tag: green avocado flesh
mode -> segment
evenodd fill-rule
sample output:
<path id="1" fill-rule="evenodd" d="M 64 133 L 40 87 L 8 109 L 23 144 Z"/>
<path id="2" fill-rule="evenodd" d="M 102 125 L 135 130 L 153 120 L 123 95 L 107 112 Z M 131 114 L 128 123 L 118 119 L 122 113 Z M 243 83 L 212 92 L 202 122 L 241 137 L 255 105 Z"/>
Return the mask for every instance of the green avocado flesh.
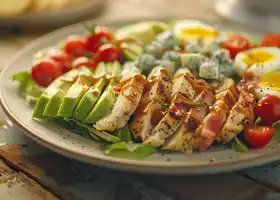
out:
<path id="1" fill-rule="evenodd" d="M 111 108 L 116 100 L 116 98 L 113 87 L 116 86 L 117 82 L 115 80 L 111 80 L 110 84 L 108 85 L 106 89 L 101 96 L 94 107 L 89 114 L 83 121 L 83 123 L 94 123 L 106 115 L 107 113 Z"/>
<path id="2" fill-rule="evenodd" d="M 104 87 L 105 87 L 106 81 L 104 78 L 99 79 L 96 84 L 90 87 L 90 89 L 85 93 L 74 112 L 73 117 L 75 119 L 80 121 L 84 120 L 89 113 L 93 108 L 93 107 L 97 101 L 101 94 Z M 97 67 L 95 73 L 95 75 L 102 74 L 100 73 L 105 73 L 105 65 L 104 63 L 100 63 Z"/>
<path id="3" fill-rule="evenodd" d="M 127 60 L 130 61 L 135 61 L 138 57 L 139 56 L 140 56 L 143 50 L 143 48 L 139 45 L 135 43 L 127 43 L 126 45 L 126 49 L 123 50 L 124 55 Z"/>
<path id="4" fill-rule="evenodd" d="M 70 88 L 64 97 L 63 101 L 62 102 L 58 111 L 58 116 L 63 117 L 72 117 L 73 113 L 84 94 L 87 92 L 90 87 L 92 83 L 92 82 L 88 77 L 84 76 L 80 76 L 77 80 Z"/>
<path id="5" fill-rule="evenodd" d="M 71 70 L 62 76 L 61 76 L 54 81 L 53 82 L 43 93 L 40 97 L 35 106 L 33 113 L 33 118 L 42 118 L 46 116 L 56 116 L 56 113 L 65 94 L 71 86 L 73 83 L 75 77 L 81 72 L 87 72 L 90 70 L 89 69 L 85 67 L 81 67 L 81 68 Z"/>
<path id="6" fill-rule="evenodd" d="M 116 98 L 114 90 L 114 86 L 116 86 L 118 82 L 117 80 L 113 79 L 111 79 L 109 84 L 91 111 L 88 115 L 83 121 L 83 123 L 93 123 L 97 121 L 106 115 L 109 110 L 111 109 L 114 104 L 116 100 Z M 112 76 L 115 77 L 120 77 L 121 71 L 121 65 L 117 62 L 113 62 L 115 63 L 107 64 L 105 68 L 107 73 Z"/>

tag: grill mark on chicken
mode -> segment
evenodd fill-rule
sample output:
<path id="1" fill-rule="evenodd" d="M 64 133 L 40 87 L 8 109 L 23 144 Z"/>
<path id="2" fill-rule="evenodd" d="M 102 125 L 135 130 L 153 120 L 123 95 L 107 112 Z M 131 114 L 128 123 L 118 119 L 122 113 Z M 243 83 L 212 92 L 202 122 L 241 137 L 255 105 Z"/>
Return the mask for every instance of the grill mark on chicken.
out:
<path id="1" fill-rule="evenodd" d="M 121 88 L 120 93 L 110 113 L 106 116 L 96 122 L 96 129 L 104 131 L 114 131 L 117 129 L 123 128 L 128 121 L 130 117 L 134 112 L 135 111 L 140 100 L 142 96 L 145 82 L 146 80 L 144 76 L 139 74 L 137 74 L 133 76 L 128 80 L 126 80 L 126 82 Z"/>
<path id="2" fill-rule="evenodd" d="M 161 67 L 155 67 L 151 72 L 148 78 L 148 82 L 146 84 L 144 89 L 144 93 L 143 97 L 142 97 L 134 115 L 135 119 L 129 125 L 135 138 L 141 138 L 143 141 L 148 135 L 154 126 L 155 121 L 160 121 L 163 115 L 158 114 L 161 110 L 163 104 L 168 103 L 172 84 L 171 79 L 171 75 L 165 68 Z M 160 119 L 154 119 L 155 117 Z"/>
<path id="3" fill-rule="evenodd" d="M 190 152 L 193 150 L 191 149 L 196 149 L 199 147 L 199 143 L 200 139 L 199 134 L 196 133 L 202 121 L 205 116 L 209 111 L 209 106 L 210 104 L 211 106 L 215 99 L 214 93 L 211 91 L 206 87 L 198 96 L 196 100 L 194 101 L 201 101 L 205 103 L 205 105 L 200 107 L 193 108 L 192 107 L 188 113 L 186 118 L 182 124 L 178 129 L 174 135 L 173 135 L 169 138 L 168 139 L 163 146 L 164 149 L 174 150 L 186 152 Z"/>
<path id="4" fill-rule="evenodd" d="M 230 84 L 226 90 L 220 90 L 218 94 L 217 95 L 216 94 L 217 100 L 211 109 L 210 113 L 206 116 L 201 126 L 201 130 L 199 134 L 202 136 L 202 140 L 200 145 L 200 149 L 203 150 L 208 148 L 219 135 L 227 118 L 232 107 L 234 105 L 238 98 L 238 92 L 234 82 L 232 81 L 231 80 Z"/>
<path id="5" fill-rule="evenodd" d="M 218 142 L 225 143 L 229 142 L 232 138 L 239 134 L 244 128 L 252 126 L 254 122 L 254 105 L 255 104 L 250 101 L 252 100 L 248 101 L 248 98 L 244 97 L 244 94 L 241 94 L 238 100 L 231 110 L 227 120 L 222 130 L 220 135 L 217 139 Z M 255 98 L 253 94 L 251 92 L 251 96 Z M 249 91 L 243 91 L 243 93 L 246 92 L 250 93 Z M 246 94 L 246 96 L 250 95 L 250 94 Z"/>
<path id="6" fill-rule="evenodd" d="M 174 97 L 174 98 L 166 114 L 158 124 L 153 130 L 150 137 L 146 140 L 144 142 L 145 145 L 158 146 L 162 145 L 167 137 L 174 133 L 183 121 L 187 114 L 187 113 L 192 106 L 193 103 L 189 100 L 179 93 Z"/>

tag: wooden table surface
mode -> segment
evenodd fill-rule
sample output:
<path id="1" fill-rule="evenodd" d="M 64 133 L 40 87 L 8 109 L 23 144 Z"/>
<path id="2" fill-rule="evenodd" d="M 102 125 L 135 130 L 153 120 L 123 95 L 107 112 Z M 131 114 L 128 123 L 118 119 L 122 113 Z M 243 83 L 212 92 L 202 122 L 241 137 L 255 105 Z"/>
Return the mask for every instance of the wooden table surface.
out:
<path id="1" fill-rule="evenodd" d="M 0 121 L 6 121 L 7 125 L 0 129 L 0 200 L 56 200 L 60 199 L 67 200 L 207 200 L 280 200 L 280 162 L 253 169 L 217 175 L 184 177 L 158 176 L 145 175 L 108 170 L 80 163 L 64 157 L 43 148 L 22 134 L 5 116 L 0 109 Z M 206 1 L 200 0 L 193 1 L 187 0 L 111 0 L 96 18 L 111 19 L 148 17 L 164 15 L 184 15 L 212 21 L 219 21 L 212 8 L 213 0 Z M 14 29 L 0 28 L 0 66 L 4 65 L 15 53 L 29 42 L 53 29 L 24 30 L 20 33 Z"/>

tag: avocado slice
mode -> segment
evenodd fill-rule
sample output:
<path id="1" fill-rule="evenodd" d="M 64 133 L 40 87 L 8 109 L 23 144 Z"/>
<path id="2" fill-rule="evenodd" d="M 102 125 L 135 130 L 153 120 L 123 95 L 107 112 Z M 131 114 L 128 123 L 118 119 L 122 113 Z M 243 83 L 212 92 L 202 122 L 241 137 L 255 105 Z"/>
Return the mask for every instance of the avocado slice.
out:
<path id="1" fill-rule="evenodd" d="M 92 109 L 96 102 L 100 96 L 105 85 L 105 79 L 101 78 L 94 86 L 91 86 L 90 88 L 85 94 L 82 98 L 74 112 L 73 117 L 75 119 L 80 121 L 84 120 L 89 113 Z"/>
<path id="2" fill-rule="evenodd" d="M 85 119 L 85 118 L 93 108 L 93 107 L 97 101 L 101 94 L 103 89 L 105 86 L 106 82 L 105 78 L 101 78 L 95 85 L 91 86 L 89 90 L 85 93 L 74 112 L 73 117 L 75 119 L 81 121 Z M 94 75 L 98 76 L 99 75 L 103 73 L 106 73 L 106 64 L 102 62 L 103 63 L 99 63 L 94 73 Z"/>
<path id="3" fill-rule="evenodd" d="M 126 47 L 123 51 L 124 57 L 129 61 L 134 61 L 140 56 L 143 51 L 143 50 L 142 46 L 139 45 L 135 43 L 126 43 L 125 46 L 126 44 L 125 48 Z"/>
<path id="4" fill-rule="evenodd" d="M 121 73 L 122 69 L 121 64 L 119 62 L 115 61 L 116 62 L 108 63 L 106 64 L 105 69 L 107 74 L 112 76 L 116 78 L 114 79 L 120 80 Z"/>
<path id="5" fill-rule="evenodd" d="M 93 73 L 88 73 L 90 74 L 80 75 L 77 80 L 69 89 L 64 97 L 59 109 L 58 112 L 57 116 L 64 117 L 72 117 L 73 113 L 80 101 L 83 96 L 88 90 L 92 84 L 93 82 L 93 80 L 87 75 L 93 75 Z"/>
<path id="6" fill-rule="evenodd" d="M 46 112 L 47 116 L 53 116 L 52 113 L 55 113 L 55 108 L 59 107 L 56 104 L 54 107 L 53 103 L 60 105 L 60 103 L 55 101 L 56 100 L 52 100 L 54 97 L 57 101 L 63 94 L 62 93 L 63 91 L 67 91 L 73 83 L 75 77 L 81 72 L 88 71 L 89 69 L 85 67 L 81 67 L 81 68 L 74 69 L 59 77 L 50 84 L 45 90 L 39 98 L 39 99 L 36 104 L 33 113 L 33 118 L 39 118 L 39 119 L 44 117 L 44 113 L 46 109 L 47 106 L 48 108 L 48 112 Z"/>
<path id="7" fill-rule="evenodd" d="M 116 86 L 120 78 L 121 72 L 121 67 L 120 63 L 116 62 L 112 62 L 114 63 L 110 63 L 106 64 L 105 69 L 106 69 L 106 73 L 112 76 L 118 78 L 112 79 L 110 80 L 109 84 L 91 111 L 88 115 L 83 121 L 83 123 L 93 123 L 105 116 L 112 107 L 114 104 L 116 100 L 116 98 L 114 90 L 114 86 Z"/>
<path id="8" fill-rule="evenodd" d="M 118 85 L 117 84 L 117 82 L 113 79 L 112 79 L 106 89 L 101 96 L 94 107 L 88 115 L 83 121 L 83 123 L 93 123 L 97 121 L 103 117 L 107 114 L 114 104 L 116 100 L 116 98 L 114 90 L 114 86 Z"/>
<path id="9" fill-rule="evenodd" d="M 168 29 L 168 25 L 162 22 L 156 21 L 144 21 L 146 22 L 141 22 L 128 25 L 120 28 L 116 31 L 115 35 L 116 39 L 120 39 L 124 37 L 134 37 L 138 38 L 144 42 L 146 44 L 148 44 L 152 42 L 156 37 L 156 35 Z"/>

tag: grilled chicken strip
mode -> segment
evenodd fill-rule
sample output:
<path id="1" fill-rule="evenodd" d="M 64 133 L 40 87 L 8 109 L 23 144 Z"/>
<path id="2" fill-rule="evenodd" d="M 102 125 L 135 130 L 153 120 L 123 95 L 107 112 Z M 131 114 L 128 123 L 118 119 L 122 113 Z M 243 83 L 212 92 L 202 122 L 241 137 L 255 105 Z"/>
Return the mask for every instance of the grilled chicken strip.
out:
<path id="1" fill-rule="evenodd" d="M 233 138 L 237 135 L 247 126 L 249 127 L 253 125 L 254 121 L 254 106 L 255 98 L 253 94 L 247 91 L 242 91 L 237 102 L 231 110 L 226 122 L 222 129 L 220 136 L 217 139 L 217 141 L 223 143 L 227 143 Z M 248 96 L 253 98 L 247 98 Z"/>
<path id="2" fill-rule="evenodd" d="M 226 121 L 230 111 L 236 102 L 238 98 L 238 93 L 237 89 L 233 80 L 229 79 L 225 81 L 225 85 L 224 89 L 221 89 L 217 91 L 216 98 L 217 99 L 213 106 L 211 107 L 210 112 L 204 119 L 202 124 L 200 125 L 202 126 L 197 129 L 200 131 L 198 131 L 202 138 L 203 138 L 200 145 L 200 149 L 202 150 L 206 149 L 211 146 L 213 142 L 219 135 L 222 129 L 224 124 Z"/>
<path id="3" fill-rule="evenodd" d="M 206 88 L 204 88 L 204 89 L 198 96 L 195 100 L 195 102 L 201 102 L 205 103 L 201 106 L 195 108 L 191 108 L 187 115 L 185 121 L 181 124 L 176 133 L 169 138 L 168 139 L 165 143 L 163 147 L 164 149 L 181 151 L 186 152 L 190 152 L 194 149 L 198 149 L 200 144 L 200 139 L 199 135 L 195 132 L 202 122 L 204 117 L 206 116 L 209 111 L 209 106 L 212 105 L 215 100 L 215 96 L 213 92 L 210 90 Z"/>
<path id="4" fill-rule="evenodd" d="M 180 93 L 190 100 L 194 99 L 196 93 L 195 92 L 195 85 L 196 87 L 195 79 L 191 73 L 187 68 L 182 68 L 178 70 L 175 72 L 172 82 L 173 83 L 172 87 L 171 98 L 172 98 L 178 93 Z"/>
<path id="5" fill-rule="evenodd" d="M 120 85 L 121 89 L 116 101 L 111 111 L 108 115 L 96 122 L 96 128 L 97 130 L 108 131 L 113 131 L 117 129 L 123 128 L 128 121 L 129 119 L 136 109 L 138 104 L 139 103 L 142 96 L 144 87 L 146 80 L 144 76 L 140 74 L 137 74 L 125 80 L 122 80 Z"/>
<path id="6" fill-rule="evenodd" d="M 172 80 L 171 75 L 165 68 L 161 67 L 155 67 L 151 72 L 148 78 L 148 82 L 145 86 L 144 90 L 144 94 L 140 101 L 139 105 L 134 114 L 134 119 L 129 125 L 130 128 L 135 138 L 140 138 L 143 140 L 145 140 L 147 136 L 151 131 L 152 129 L 158 122 L 163 116 L 162 112 L 162 108 L 165 103 L 168 103 L 172 85 Z"/>
<path id="7" fill-rule="evenodd" d="M 174 133 L 183 121 L 185 118 L 187 113 L 191 107 L 197 106 L 199 102 L 196 103 L 191 101 L 185 97 L 180 93 L 177 93 L 172 101 L 170 106 L 167 112 L 160 122 L 158 124 L 153 130 L 150 137 L 142 143 L 146 145 L 154 146 L 156 147 L 160 146 L 164 143 L 166 138 L 167 138 Z"/>

